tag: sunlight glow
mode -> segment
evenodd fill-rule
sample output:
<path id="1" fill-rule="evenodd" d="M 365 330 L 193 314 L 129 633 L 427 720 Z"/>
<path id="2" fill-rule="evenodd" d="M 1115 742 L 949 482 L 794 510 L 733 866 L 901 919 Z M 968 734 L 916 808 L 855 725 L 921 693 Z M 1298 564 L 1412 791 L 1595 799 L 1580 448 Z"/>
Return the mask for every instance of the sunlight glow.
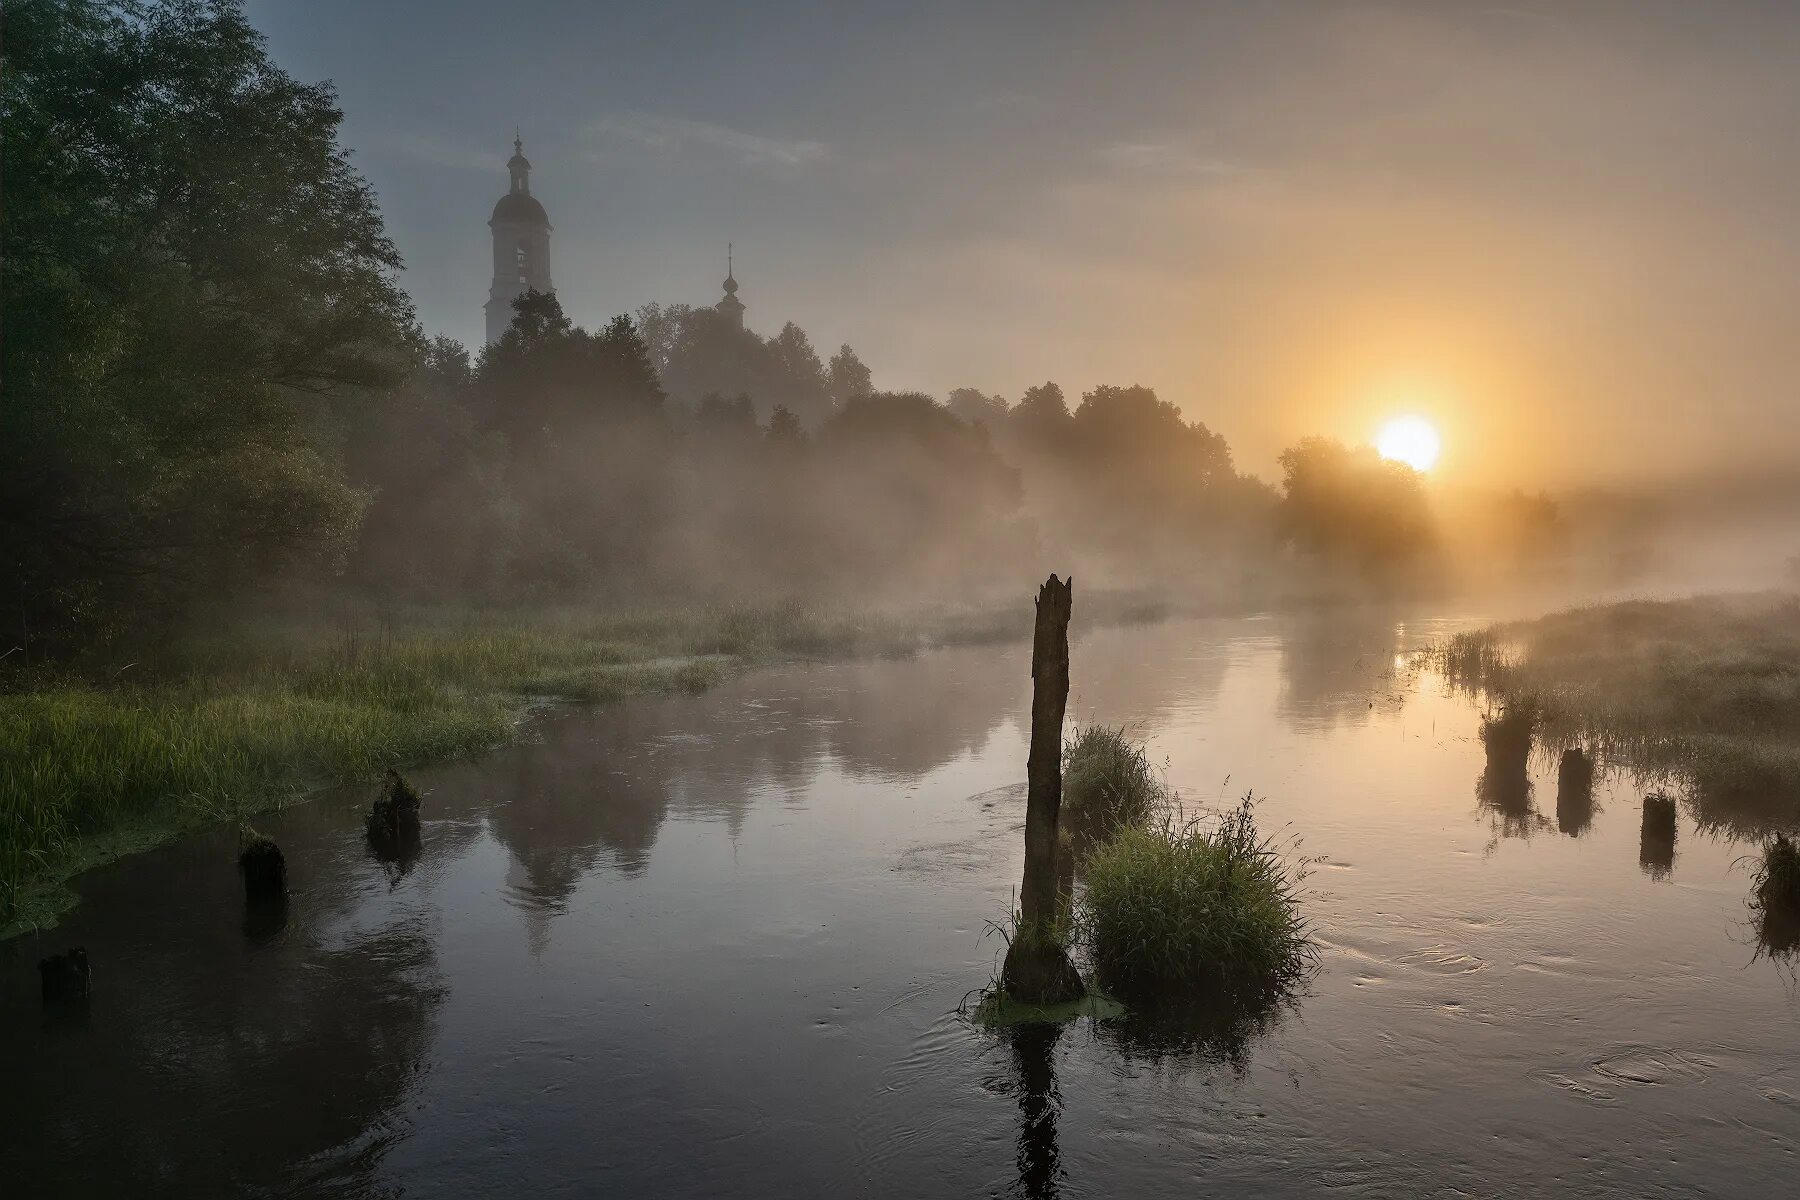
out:
<path id="1" fill-rule="evenodd" d="M 1383 425 L 1375 440 L 1376 449 L 1383 458 L 1402 462 L 1421 472 L 1427 471 L 1436 463 L 1442 448 L 1440 436 L 1434 427 L 1424 418 L 1414 415 L 1396 417 Z"/>

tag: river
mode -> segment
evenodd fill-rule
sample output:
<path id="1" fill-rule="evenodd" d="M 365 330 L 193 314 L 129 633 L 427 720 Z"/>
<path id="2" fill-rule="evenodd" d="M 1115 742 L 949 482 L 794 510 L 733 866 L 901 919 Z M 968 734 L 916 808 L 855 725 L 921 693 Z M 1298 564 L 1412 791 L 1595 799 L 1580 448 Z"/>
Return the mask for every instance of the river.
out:
<path id="1" fill-rule="evenodd" d="M 1321 946 L 1320 970 L 1295 1004 L 1249 1023 L 1164 1041 L 1117 1021 L 1081 1020 L 1055 1034 L 986 1032 L 957 1011 L 993 974 L 1000 921 L 1020 876 L 1029 649 L 1025 644 L 937 649 L 908 658 L 759 668 L 697 696 L 659 696 L 546 716 L 529 742 L 413 775 L 426 800 L 422 853 L 404 868 L 371 857 L 360 821 L 373 789 L 340 791 L 257 822 L 285 847 L 293 894 L 284 922 L 246 921 L 230 831 L 214 831 L 103 867 L 76 881 L 83 901 L 57 930 L 0 946 L 0 1126 L 9 1196 L 534 1196 L 1420 1195 L 1755 1196 L 1790 1192 L 1800 1143 L 1800 1011 L 1792 964 L 1759 952 L 1746 904 L 1751 846 L 1699 829 L 1684 807 L 1673 862 L 1647 860 L 1640 845 L 1641 780 L 1603 776 L 1592 812 L 1558 812 L 1554 762 L 1533 760 L 1531 797 L 1500 805 L 1480 796 L 1479 706 L 1407 656 L 1433 639 L 1482 620 L 1393 610 L 1078 629 L 1069 712 L 1139 736 L 1188 806 L 1218 807 L 1254 791 L 1260 824 L 1314 862 L 1303 899 Z M 37 993 L 37 956 L 81 944 L 94 962 L 94 996 L 85 1014 L 45 1014 Z"/>

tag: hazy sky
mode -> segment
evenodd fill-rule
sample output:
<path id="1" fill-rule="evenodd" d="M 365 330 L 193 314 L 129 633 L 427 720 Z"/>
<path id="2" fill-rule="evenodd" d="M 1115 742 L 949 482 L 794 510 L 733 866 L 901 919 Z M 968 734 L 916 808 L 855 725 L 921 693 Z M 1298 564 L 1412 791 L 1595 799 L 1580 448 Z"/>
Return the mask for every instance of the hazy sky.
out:
<path id="1" fill-rule="evenodd" d="M 586 325 L 653 300 L 711 303 L 718 298 L 726 240 L 734 241 L 749 325 L 766 334 L 795 319 L 825 354 L 849 340 L 887 388 L 976 386 L 1015 399 L 1024 386 L 1052 377 L 1073 397 L 1099 382 L 1148 384 L 1227 436 L 1244 467 L 1272 477 L 1278 449 L 1310 431 L 1362 440 L 1388 412 L 1419 410 L 1444 428 L 1446 479 L 1549 481 L 1800 462 L 1800 4 L 1640 0 L 1520 3 L 1397 2 L 985 4 L 582 3 L 575 0 L 252 0 L 249 11 L 290 73 L 337 83 L 358 164 L 376 187 L 426 328 L 478 343 L 490 266 L 486 217 L 502 191 L 516 121 L 553 223 L 553 272 L 565 309 Z"/>

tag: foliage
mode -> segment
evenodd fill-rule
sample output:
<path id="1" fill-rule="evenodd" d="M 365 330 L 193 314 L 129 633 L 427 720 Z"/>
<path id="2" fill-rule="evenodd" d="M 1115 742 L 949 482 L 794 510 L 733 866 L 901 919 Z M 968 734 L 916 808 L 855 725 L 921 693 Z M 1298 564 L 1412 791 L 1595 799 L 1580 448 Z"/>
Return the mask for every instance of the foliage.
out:
<path id="1" fill-rule="evenodd" d="M 1317 955 L 1296 905 L 1297 872 L 1257 830 L 1248 796 L 1238 808 L 1208 821 L 1167 812 L 1159 825 L 1126 826 L 1092 852 L 1085 866 L 1085 889 L 1077 906 L 1076 931 L 1104 985 L 1127 994 L 1212 986 L 1272 986 L 1296 984 L 1310 969 Z"/>
<path id="2" fill-rule="evenodd" d="M 383 232 L 372 194 L 335 140 L 340 117 L 330 86 L 300 84 L 275 67 L 236 2 L 101 3 L 97 0 L 20 0 L 5 7 L 6 70 L 0 88 L 6 206 L 0 241 L 7 328 L 0 363 L 8 398 L 0 413 L 0 552 L 18 625 L 60 644 L 154 618 L 198 592 L 232 589 L 294 560 L 331 563 L 345 552 L 364 499 L 343 481 L 311 427 L 329 412 L 317 397 L 388 386 L 406 362 L 410 309 L 394 278 L 400 259 Z"/>
<path id="3" fill-rule="evenodd" d="M 847 345 L 842 348 L 829 369 L 821 362 L 805 331 L 790 321 L 773 338 L 765 339 L 710 307 L 651 304 L 638 309 L 637 322 L 646 345 L 649 360 L 662 386 L 678 405 L 691 408 L 709 394 L 750 396 L 762 413 L 781 405 L 810 427 L 825 418 L 840 395 L 845 399 L 870 391 L 868 371 Z"/>
<path id="4" fill-rule="evenodd" d="M 1062 820 L 1080 845 L 1090 845 L 1122 826 L 1142 826 L 1166 807 L 1169 799 L 1165 785 L 1156 775 L 1143 746 L 1126 739 L 1123 730 L 1094 725 L 1079 728 L 1063 753 Z"/>
<path id="5" fill-rule="evenodd" d="M 1279 520 L 1283 536 L 1298 547 L 1371 572 L 1387 571 L 1416 562 L 1432 543 L 1432 525 L 1420 475 L 1408 465 L 1381 458 L 1372 447 L 1349 447 L 1327 438 L 1308 437 L 1279 456 L 1284 475 Z"/>

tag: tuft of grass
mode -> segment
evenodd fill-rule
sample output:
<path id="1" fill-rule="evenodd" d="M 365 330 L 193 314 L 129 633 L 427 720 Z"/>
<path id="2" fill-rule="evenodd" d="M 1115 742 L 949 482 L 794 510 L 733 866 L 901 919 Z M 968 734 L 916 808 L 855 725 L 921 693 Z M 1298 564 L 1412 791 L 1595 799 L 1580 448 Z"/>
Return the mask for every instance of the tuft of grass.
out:
<path id="1" fill-rule="evenodd" d="M 1489 760 L 1498 764 L 1515 765 L 1522 770 L 1529 758 L 1533 737 L 1541 718 L 1541 705 L 1535 696 L 1511 698 L 1504 706 L 1500 714 L 1483 717 L 1480 735 Z"/>
<path id="2" fill-rule="evenodd" d="M 1779 832 L 1766 845 L 1762 861 L 1754 877 L 1754 892 L 1756 905 L 1766 912 L 1780 908 L 1800 915 L 1800 843 Z"/>
<path id="3" fill-rule="evenodd" d="M 1124 995 L 1237 986 L 1279 987 L 1296 985 L 1316 962 L 1316 950 L 1298 910 L 1296 890 L 1302 874 L 1256 828 L 1251 797 L 1238 807 L 1209 821 L 1166 811 L 1160 824 L 1125 826 L 1092 851 L 1086 865 L 1085 888 L 1077 907 L 1075 929 L 1102 982 Z"/>
<path id="4" fill-rule="evenodd" d="M 1122 827 L 1144 826 L 1168 804 L 1167 789 L 1155 772 L 1142 745 L 1130 741 L 1122 730 L 1095 724 L 1079 729 L 1063 751 L 1063 821 L 1077 847 L 1085 849 Z"/>

